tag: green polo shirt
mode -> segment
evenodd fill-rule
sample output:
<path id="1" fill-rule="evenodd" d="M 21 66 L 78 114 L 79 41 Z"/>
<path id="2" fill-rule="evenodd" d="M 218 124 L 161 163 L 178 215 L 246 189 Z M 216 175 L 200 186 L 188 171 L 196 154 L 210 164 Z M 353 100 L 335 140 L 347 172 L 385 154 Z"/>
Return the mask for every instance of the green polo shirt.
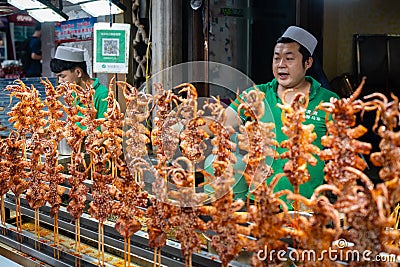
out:
<path id="1" fill-rule="evenodd" d="M 94 90 L 95 90 L 93 99 L 94 103 L 94 107 L 97 109 L 96 119 L 103 118 L 104 118 L 104 113 L 107 112 L 108 104 L 105 100 L 108 96 L 108 88 L 103 85 L 99 82 L 98 78 L 93 78 L 92 80 L 94 81 L 93 86 Z M 80 125 L 80 123 L 77 123 L 78 126 L 83 129 L 87 129 L 85 128 L 87 127 Z M 83 116 L 83 115 L 80 111 L 78 115 Z M 100 130 L 100 126 L 96 129 Z M 83 105 L 80 102 L 79 105 Z"/>
<path id="2" fill-rule="evenodd" d="M 94 96 L 94 105 L 97 111 L 96 119 L 97 118 L 104 118 L 104 113 L 107 112 L 108 104 L 105 100 L 108 96 L 108 88 L 103 85 L 99 82 L 98 78 L 94 78 L 93 81 L 94 79 L 93 87 L 95 91 Z"/>
<path id="3" fill-rule="evenodd" d="M 323 148 L 321 144 L 321 137 L 326 134 L 325 112 L 319 110 L 315 110 L 318 105 L 322 102 L 329 102 L 332 97 L 339 98 L 337 94 L 322 87 L 321 84 L 311 77 L 306 76 L 306 80 L 310 82 L 311 86 L 309 96 L 309 103 L 306 112 L 306 119 L 305 124 L 314 124 L 314 130 L 318 138 L 314 142 L 314 144 L 321 149 Z M 264 103 L 266 107 L 266 111 L 261 119 L 262 122 L 275 122 L 276 139 L 279 144 L 283 141 L 287 139 L 287 137 L 282 131 L 282 127 L 283 125 L 281 120 L 282 110 L 277 106 L 277 102 L 283 104 L 277 94 L 277 88 L 278 84 L 275 78 L 270 82 L 265 84 L 257 85 L 258 89 L 265 93 Z M 313 194 L 314 189 L 323 183 L 324 171 L 323 173 L 324 162 L 317 157 L 318 163 L 314 166 L 308 166 L 311 178 L 307 183 L 300 185 L 300 194 L 308 198 Z M 265 161 L 272 166 L 275 175 L 283 172 L 283 167 L 287 160 L 288 159 L 282 159 L 274 160 L 270 158 Z M 284 176 L 280 180 L 275 187 L 274 191 L 276 192 L 285 189 L 294 190 L 288 179 Z M 277 151 L 280 155 L 288 149 L 277 147 Z M 229 106 L 236 111 L 238 110 L 233 103 Z M 269 183 L 273 176 L 266 181 Z M 237 105 L 238 100 L 234 101 Z M 247 91 L 254 89 L 250 88 Z M 238 158 L 239 162 L 242 159 Z"/>

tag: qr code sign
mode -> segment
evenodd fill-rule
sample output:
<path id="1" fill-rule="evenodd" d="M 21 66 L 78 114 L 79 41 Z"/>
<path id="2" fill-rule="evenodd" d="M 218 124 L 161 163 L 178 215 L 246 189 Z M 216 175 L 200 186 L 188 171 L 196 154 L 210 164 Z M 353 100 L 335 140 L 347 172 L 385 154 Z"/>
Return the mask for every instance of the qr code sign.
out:
<path id="1" fill-rule="evenodd" d="M 106 38 L 102 40 L 102 55 L 105 56 L 119 56 L 119 41 L 118 39 L 114 39 Z"/>

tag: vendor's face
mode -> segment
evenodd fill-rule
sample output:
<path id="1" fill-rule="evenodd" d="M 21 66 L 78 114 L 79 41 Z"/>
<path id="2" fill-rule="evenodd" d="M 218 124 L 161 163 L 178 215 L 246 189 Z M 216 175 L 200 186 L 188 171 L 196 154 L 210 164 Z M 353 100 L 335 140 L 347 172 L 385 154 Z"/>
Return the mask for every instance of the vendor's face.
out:
<path id="1" fill-rule="evenodd" d="M 309 67 L 311 67 L 312 61 L 310 57 L 303 65 L 302 61 L 303 57 L 299 50 L 300 46 L 297 42 L 290 43 L 277 43 L 274 49 L 274 54 L 272 64 L 273 73 L 279 84 L 285 88 L 294 88 L 302 82 L 304 81 L 306 72 Z"/>
<path id="2" fill-rule="evenodd" d="M 80 82 L 80 74 L 78 70 L 79 69 L 76 69 L 72 71 L 70 70 L 65 70 L 56 74 L 57 79 L 59 83 L 67 82 L 79 84 Z"/>

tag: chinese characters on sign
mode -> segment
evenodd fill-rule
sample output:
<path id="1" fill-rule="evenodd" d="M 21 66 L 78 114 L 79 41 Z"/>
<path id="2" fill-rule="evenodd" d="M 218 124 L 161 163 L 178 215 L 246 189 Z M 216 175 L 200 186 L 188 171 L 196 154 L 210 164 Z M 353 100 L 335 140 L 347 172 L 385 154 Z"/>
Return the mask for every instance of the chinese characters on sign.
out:
<path id="1" fill-rule="evenodd" d="M 82 41 L 93 40 L 93 28 L 98 18 L 82 18 L 84 19 L 67 20 L 69 21 L 61 22 L 57 23 L 55 27 L 55 33 L 56 43 L 73 42 Z"/>

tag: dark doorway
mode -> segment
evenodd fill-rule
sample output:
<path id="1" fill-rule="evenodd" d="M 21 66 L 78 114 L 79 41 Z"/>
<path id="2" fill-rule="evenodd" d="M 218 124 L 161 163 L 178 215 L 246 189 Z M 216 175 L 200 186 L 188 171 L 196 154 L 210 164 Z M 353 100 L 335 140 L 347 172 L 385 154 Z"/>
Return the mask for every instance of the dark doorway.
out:
<path id="1" fill-rule="evenodd" d="M 273 78 L 271 62 L 272 62 L 273 49 L 276 41 L 282 34 L 288 26 L 296 24 L 296 1 L 291 0 L 269 1 L 256 0 L 251 2 L 251 18 L 252 22 L 251 29 L 252 32 L 251 37 L 251 71 L 250 75 L 253 81 L 257 83 L 264 83 L 269 81 Z"/>

